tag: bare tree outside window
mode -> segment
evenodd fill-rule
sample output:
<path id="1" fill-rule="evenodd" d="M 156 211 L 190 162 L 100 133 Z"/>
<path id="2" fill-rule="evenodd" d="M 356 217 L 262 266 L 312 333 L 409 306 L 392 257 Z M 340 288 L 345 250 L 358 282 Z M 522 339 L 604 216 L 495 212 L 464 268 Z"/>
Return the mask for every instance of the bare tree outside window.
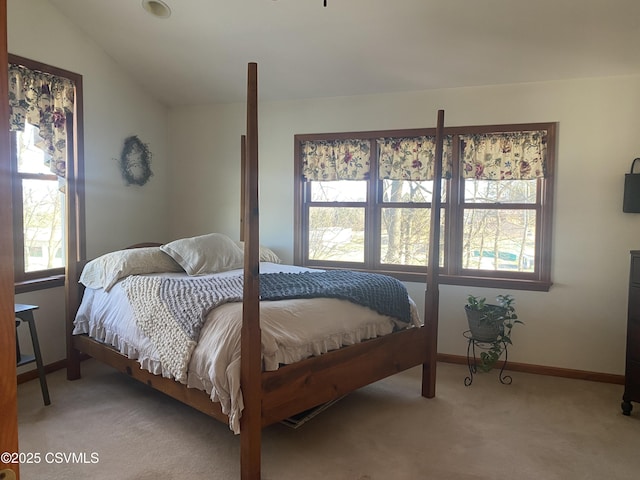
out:
<path id="1" fill-rule="evenodd" d="M 472 180 L 465 181 L 465 194 L 462 267 L 466 269 L 527 272 L 534 272 L 536 252 L 536 180 L 514 180 L 494 181 Z"/>
<path id="2" fill-rule="evenodd" d="M 435 129 L 296 135 L 295 192 L 295 262 L 308 267 L 353 268 L 370 271 L 383 271 L 409 281 L 423 281 L 429 257 L 428 247 L 433 187 L 433 180 L 418 170 L 436 159 L 427 148 Z M 555 167 L 556 123 L 537 123 L 512 125 L 457 127 L 445 128 L 444 137 L 450 139 L 447 175 L 441 185 L 440 279 L 442 283 L 547 291 L 551 285 L 551 234 L 553 207 L 553 175 Z M 323 158 L 308 159 L 315 146 L 343 142 L 346 137 L 351 144 L 370 144 L 363 150 L 371 153 L 363 181 L 325 181 L 331 174 L 330 170 L 322 177 L 309 175 L 310 165 L 319 170 L 325 167 Z"/>
<path id="3" fill-rule="evenodd" d="M 15 292 L 20 293 L 58 287 L 64 284 L 66 267 L 65 248 L 68 239 L 78 246 L 79 258 L 85 258 L 84 181 L 82 75 L 20 56 L 9 54 L 9 86 L 11 159 Z M 69 210 L 75 218 L 73 232 L 67 232 L 67 201 L 69 201 Z M 67 185 L 67 172 L 73 172 L 72 184 Z M 67 188 L 72 195 L 64 195 Z"/>
<path id="4" fill-rule="evenodd" d="M 60 254 L 63 250 L 63 225 L 64 197 L 60 190 L 57 176 L 52 174 L 45 163 L 45 153 L 37 146 L 38 138 L 38 128 L 27 123 L 23 132 L 19 131 L 15 132 L 16 139 L 17 177 L 20 182 L 19 188 L 22 193 L 22 217 L 24 249 L 24 272 L 33 272 L 64 267 L 64 256 Z"/>

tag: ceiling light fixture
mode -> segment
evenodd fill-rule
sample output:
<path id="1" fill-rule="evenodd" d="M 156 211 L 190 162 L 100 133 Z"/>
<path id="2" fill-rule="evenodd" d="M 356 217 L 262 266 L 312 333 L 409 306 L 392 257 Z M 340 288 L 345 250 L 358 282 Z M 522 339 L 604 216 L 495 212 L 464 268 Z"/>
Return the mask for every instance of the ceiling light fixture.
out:
<path id="1" fill-rule="evenodd" d="M 160 0 L 142 0 L 142 8 L 150 14 L 156 17 L 161 18 L 167 18 L 171 16 L 171 10 L 166 3 Z"/>

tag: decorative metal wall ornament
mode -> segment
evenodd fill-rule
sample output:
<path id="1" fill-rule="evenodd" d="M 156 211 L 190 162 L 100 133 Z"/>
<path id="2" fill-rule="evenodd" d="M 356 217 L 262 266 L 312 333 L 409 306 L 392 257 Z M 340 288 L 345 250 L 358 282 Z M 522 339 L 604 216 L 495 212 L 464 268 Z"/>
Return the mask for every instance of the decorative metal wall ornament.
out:
<path id="1" fill-rule="evenodd" d="M 147 183 L 150 178 L 153 174 L 150 167 L 152 155 L 147 144 L 143 143 L 137 136 L 131 136 L 125 139 L 124 145 L 119 162 L 121 171 L 124 178 L 128 185 L 134 184 L 142 186 Z"/>

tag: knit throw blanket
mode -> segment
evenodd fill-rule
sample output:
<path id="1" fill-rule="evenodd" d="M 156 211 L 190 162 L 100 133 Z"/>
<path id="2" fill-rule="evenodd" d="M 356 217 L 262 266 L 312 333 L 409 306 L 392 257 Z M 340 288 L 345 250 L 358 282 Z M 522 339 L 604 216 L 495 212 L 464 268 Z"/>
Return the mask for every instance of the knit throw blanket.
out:
<path id="1" fill-rule="evenodd" d="M 186 384 L 188 364 L 207 314 L 214 308 L 227 302 L 241 302 L 243 295 L 243 277 L 207 277 L 173 278 L 131 276 L 121 282 L 133 310 L 137 325 L 156 348 L 163 366 L 178 381 Z M 327 297 L 344 299 L 370 308 L 382 314 L 394 317 L 403 322 L 410 322 L 410 306 L 407 291 L 403 284 L 394 278 L 382 275 L 347 271 L 329 271 L 325 272 L 273 273 L 260 275 L 260 288 L 261 300 L 277 300 L 299 298 Z"/>
<path id="2" fill-rule="evenodd" d="M 393 277 L 377 274 L 339 270 L 337 271 L 260 274 L 260 292 L 261 300 L 275 300 L 297 298 L 305 298 L 326 297 L 344 299 L 372 309 L 381 314 L 394 317 L 405 323 L 410 323 L 410 306 L 408 293 L 404 285 Z"/>

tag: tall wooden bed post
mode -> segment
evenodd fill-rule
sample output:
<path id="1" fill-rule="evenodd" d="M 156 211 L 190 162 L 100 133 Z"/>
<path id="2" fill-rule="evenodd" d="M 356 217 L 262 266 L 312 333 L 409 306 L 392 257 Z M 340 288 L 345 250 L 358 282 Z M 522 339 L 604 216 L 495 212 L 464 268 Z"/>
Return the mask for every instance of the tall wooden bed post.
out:
<path id="1" fill-rule="evenodd" d="M 245 203 L 246 189 L 245 181 L 246 179 L 246 135 L 241 135 L 241 173 L 240 177 L 241 181 L 241 193 L 240 197 L 241 201 L 240 216 L 240 230 L 239 237 L 240 241 L 244 241 L 245 227 L 245 209 L 246 201 Z"/>
<path id="2" fill-rule="evenodd" d="M 241 388 L 244 404 L 244 409 L 240 420 L 241 430 L 241 480 L 259 480 L 261 463 L 262 395 L 262 377 L 261 342 L 259 297 L 259 220 L 258 197 L 258 125 L 257 102 L 257 63 L 248 63 L 247 111 L 247 124 L 246 137 L 242 151 L 245 163 L 243 183 L 244 189 L 244 211 L 243 238 L 245 243 L 243 309 L 241 337 Z"/>
<path id="3" fill-rule="evenodd" d="M 72 337 L 74 318 L 81 300 L 82 291 L 77 281 L 79 279 L 81 267 L 80 248 L 77 237 L 78 215 L 78 204 L 77 199 L 78 189 L 76 164 L 68 163 L 67 168 L 67 176 L 65 202 L 67 225 L 65 280 L 66 312 L 67 360 L 67 380 L 76 380 L 80 378 L 80 352 L 73 346 Z"/>
<path id="4" fill-rule="evenodd" d="M 243 308 L 241 338 L 241 388 L 244 406 L 240 420 L 241 438 L 241 479 L 246 480 L 259 480 L 261 475 L 261 431 L 263 427 L 299 412 L 414 366 L 423 365 L 422 395 L 429 398 L 435 395 L 438 318 L 438 279 L 440 220 L 440 187 L 444 112 L 439 112 L 429 248 L 429 265 L 425 298 L 425 327 L 408 329 L 289 365 L 274 372 L 262 372 L 259 294 L 258 125 L 257 98 L 257 64 L 251 62 L 248 66 L 247 130 L 241 146 L 243 161 L 243 210 L 242 237 L 245 243 Z M 76 165 L 68 165 L 67 216 L 71 225 L 67 247 L 67 289 L 68 379 L 80 378 L 80 350 L 173 397 L 221 421 L 228 422 L 218 403 L 213 404 L 206 393 L 186 388 L 178 388 L 173 380 L 156 376 L 139 368 L 135 360 L 128 359 L 115 350 L 85 336 L 72 337 L 73 319 L 79 305 L 82 289 L 77 283 L 79 274 L 86 261 L 85 247 L 78 242 L 76 229 L 83 216 L 77 197 L 83 190 L 83 175 Z"/>
<path id="5" fill-rule="evenodd" d="M 76 121 L 83 112 L 82 96 L 76 96 L 73 117 L 76 122 L 74 130 L 73 146 L 74 150 L 73 161 L 68 161 L 66 165 L 65 200 L 65 211 L 67 226 L 65 249 L 65 278 L 67 359 L 67 380 L 77 380 L 81 377 L 80 362 L 81 358 L 79 350 L 74 347 L 72 339 L 73 322 L 82 298 L 84 287 L 78 283 L 81 272 L 86 262 L 86 246 L 81 240 L 81 233 L 84 229 L 84 220 L 85 214 L 83 198 L 84 198 L 84 171 L 79 160 L 84 148 L 84 134 L 82 122 Z"/>
<path id="6" fill-rule="evenodd" d="M 434 398 L 435 392 L 437 353 L 437 347 L 439 304 L 439 256 L 441 209 L 441 185 L 443 148 L 444 110 L 438 110 L 436 133 L 436 144 L 434 168 L 434 180 L 431 209 L 429 247 L 425 300 L 424 318 L 427 335 L 429 357 L 428 364 L 423 365 L 422 395 L 428 398 Z"/>

